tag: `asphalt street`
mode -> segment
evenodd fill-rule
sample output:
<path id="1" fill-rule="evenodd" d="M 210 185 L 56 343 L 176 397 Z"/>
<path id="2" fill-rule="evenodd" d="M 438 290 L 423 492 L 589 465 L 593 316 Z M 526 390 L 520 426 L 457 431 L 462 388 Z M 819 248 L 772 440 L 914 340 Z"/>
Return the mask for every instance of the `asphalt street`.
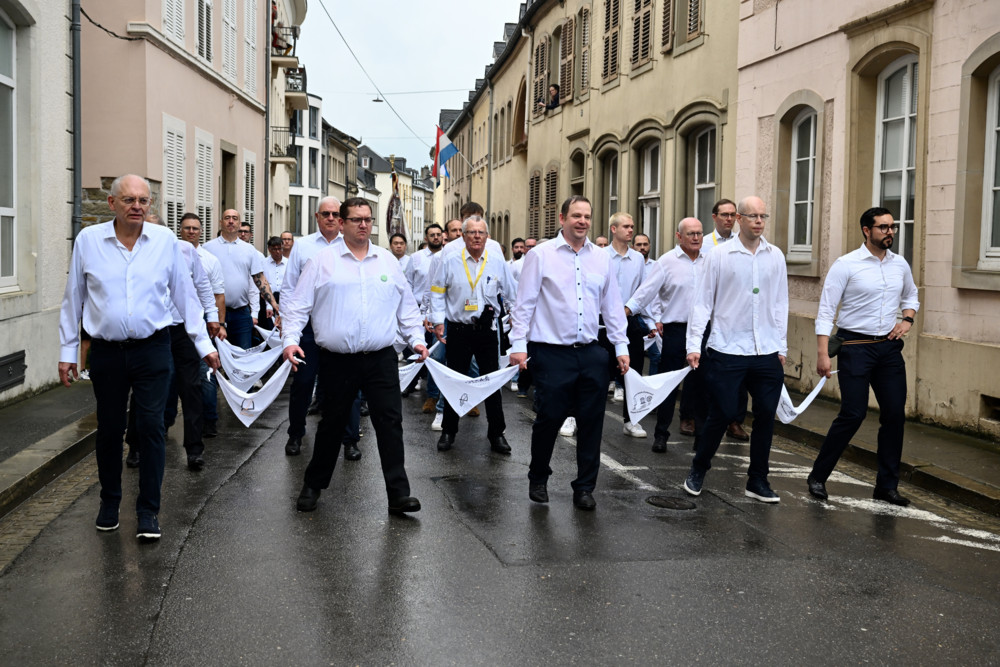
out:
<path id="1" fill-rule="evenodd" d="M 0 545 L 19 538 L 27 545 L 0 574 L 0 664 L 192 665 L 197 664 L 599 664 L 610 663 L 843 664 L 848 663 L 995 664 L 1000 656 L 1000 522 L 914 488 L 901 488 L 915 503 L 905 510 L 871 500 L 873 472 L 845 463 L 828 485 L 830 502 L 812 500 L 805 488 L 811 449 L 776 438 L 770 478 L 781 504 L 765 505 L 743 496 L 748 445 L 725 440 L 700 498 L 690 499 L 680 489 L 691 459 L 691 438 L 674 436 L 665 455 L 650 452 L 652 440 L 623 437 L 619 405 L 608 402 L 596 512 L 582 512 L 572 507 L 573 438 L 560 438 L 553 459 L 547 506 L 527 500 L 531 404 L 503 390 L 512 457 L 489 452 L 485 417 L 462 419 L 454 451 L 439 453 L 418 395 L 404 400 L 407 470 L 423 511 L 405 518 L 387 516 L 385 492 L 369 420 L 363 420 L 362 461 L 340 463 L 316 513 L 296 513 L 295 501 L 312 446 L 311 424 L 303 457 L 289 458 L 283 452 L 287 394 L 248 430 L 229 415 L 219 438 L 209 441 L 203 472 L 185 470 L 180 427 L 170 430 L 159 543 L 139 545 L 134 536 L 135 471 L 126 470 L 121 530 L 105 535 L 93 529 L 99 501 L 93 455 L 48 488 L 0 523 Z M 693 500 L 691 509 L 668 509 L 650 503 L 661 499 Z M 28 516 L 39 516 L 30 540 Z"/>

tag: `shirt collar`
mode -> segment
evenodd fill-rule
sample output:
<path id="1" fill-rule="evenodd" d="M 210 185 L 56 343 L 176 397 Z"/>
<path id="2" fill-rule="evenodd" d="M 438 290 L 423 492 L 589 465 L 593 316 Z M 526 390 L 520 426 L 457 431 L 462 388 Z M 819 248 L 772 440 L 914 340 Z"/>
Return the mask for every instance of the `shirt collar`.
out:
<path id="1" fill-rule="evenodd" d="M 116 219 L 112 218 L 108 223 L 104 234 L 104 238 L 112 238 L 117 239 L 115 224 Z M 139 236 L 149 237 L 148 229 L 153 223 L 144 222 Z"/>
<path id="2" fill-rule="evenodd" d="M 858 251 L 860 253 L 862 261 L 863 260 L 871 259 L 877 262 L 881 262 L 884 260 L 879 260 L 867 247 L 867 245 L 863 243 Z M 885 261 L 891 261 L 896 255 L 891 250 L 887 249 L 886 254 Z"/>
<path id="3" fill-rule="evenodd" d="M 733 238 L 722 246 L 729 252 L 742 252 L 746 254 L 752 254 L 738 238 Z M 772 247 L 763 236 L 761 236 L 758 251 L 770 251 Z"/>
<path id="4" fill-rule="evenodd" d="M 564 246 L 574 253 L 576 252 L 568 242 L 563 233 L 561 229 L 556 237 L 546 242 L 549 243 L 555 242 L 557 249 Z M 583 247 L 581 248 L 581 252 L 585 249 L 590 248 L 592 249 L 596 247 L 588 238 L 586 238 Z"/>

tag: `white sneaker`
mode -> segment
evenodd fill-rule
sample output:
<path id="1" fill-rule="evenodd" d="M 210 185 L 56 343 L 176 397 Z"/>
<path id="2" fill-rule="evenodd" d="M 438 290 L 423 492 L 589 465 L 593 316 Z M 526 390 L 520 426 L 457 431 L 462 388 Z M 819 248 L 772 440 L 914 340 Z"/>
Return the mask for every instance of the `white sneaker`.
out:
<path id="1" fill-rule="evenodd" d="M 608 394 L 612 394 L 615 390 L 617 387 L 614 381 L 609 382 Z"/>
<path id="2" fill-rule="evenodd" d="M 647 438 L 647 432 L 642 428 L 640 424 L 626 421 L 624 424 L 623 433 L 627 436 L 638 438 Z"/>
<path id="3" fill-rule="evenodd" d="M 624 401 L 624 388 L 616 386 L 614 390 L 612 401 L 616 403 L 620 403 Z"/>
<path id="4" fill-rule="evenodd" d="M 443 431 L 443 412 L 436 412 L 434 419 L 430 427 L 432 431 Z"/>
<path id="5" fill-rule="evenodd" d="M 518 390 L 518 383 L 516 380 L 511 382 L 509 387 L 510 391 L 514 392 L 515 394 Z"/>
<path id="6" fill-rule="evenodd" d="M 89 370 L 85 369 L 79 372 L 79 378 L 82 382 L 84 380 L 88 381 L 91 379 Z"/>
<path id="7" fill-rule="evenodd" d="M 559 434 L 566 437 L 571 437 L 575 435 L 576 431 L 576 421 L 574 417 L 567 417 L 560 429 Z"/>

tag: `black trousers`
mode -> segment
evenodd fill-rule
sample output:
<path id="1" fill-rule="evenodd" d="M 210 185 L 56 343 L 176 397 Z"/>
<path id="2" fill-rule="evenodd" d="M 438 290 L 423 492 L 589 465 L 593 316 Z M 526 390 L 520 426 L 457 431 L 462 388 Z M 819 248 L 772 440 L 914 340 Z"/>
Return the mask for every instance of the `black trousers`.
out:
<path id="1" fill-rule="evenodd" d="M 643 320 L 637 315 L 627 317 L 628 326 L 626 332 L 628 340 L 628 352 L 630 359 L 630 367 L 636 370 L 641 376 L 643 369 L 645 356 L 644 341 L 649 332 Z M 619 372 L 617 357 L 614 346 L 608 338 L 606 332 L 606 328 L 600 328 L 597 341 L 607 350 L 608 357 L 607 361 L 609 374 L 618 384 L 623 383 L 623 375 Z M 630 421 L 627 401 L 622 401 L 622 415 L 626 423 Z"/>
<path id="2" fill-rule="evenodd" d="M 372 425 L 374 429 L 388 498 L 392 501 L 410 495 L 410 489 L 404 466 L 404 454 L 401 401 L 396 353 L 391 346 L 380 350 L 366 353 L 342 354 L 319 348 L 319 368 L 320 382 L 324 387 L 321 409 L 322 417 L 318 427 L 312 457 L 305 471 L 305 484 L 314 489 L 325 489 L 329 487 L 351 410 L 359 390 L 363 391 L 368 400 Z"/>
<path id="3" fill-rule="evenodd" d="M 839 353 L 838 378 L 842 396 L 841 409 L 830 428 L 813 467 L 812 477 L 824 483 L 833 471 L 844 450 L 863 422 L 868 412 L 869 387 L 873 390 L 880 410 L 880 426 L 878 434 L 876 487 L 889 490 L 897 489 L 905 419 L 905 404 L 907 393 L 905 364 L 902 355 L 903 341 L 899 339 L 862 344 L 844 345 Z M 858 339 L 858 335 L 841 329 L 837 334 L 846 341 Z"/>
<path id="4" fill-rule="evenodd" d="M 447 322 L 447 330 L 446 359 L 448 368 L 467 375 L 473 356 L 476 360 L 481 376 L 499 370 L 499 345 L 497 333 L 488 327 L 480 328 L 455 322 Z M 488 423 L 488 438 L 497 438 L 505 432 L 505 421 L 502 403 L 502 390 L 498 390 L 485 399 L 485 405 Z M 441 432 L 454 435 L 458 431 L 459 417 L 446 399 Z"/>
<path id="5" fill-rule="evenodd" d="M 528 476 L 531 483 L 546 483 L 553 470 L 549 466 L 558 432 L 567 416 L 575 411 L 577 422 L 577 477 L 571 484 L 574 491 L 594 491 L 600 464 L 600 452 L 609 375 L 606 349 L 594 342 L 580 347 L 533 343 L 528 344 L 529 367 L 533 368 L 536 400 L 539 407 L 532 430 L 530 463 Z"/>
<path id="6" fill-rule="evenodd" d="M 681 407 L 680 414 L 682 419 L 693 418 L 700 422 L 696 417 L 701 406 L 694 406 L 701 384 L 702 368 L 690 372 L 685 378 L 682 386 L 672 392 L 657 409 L 657 417 L 654 435 L 655 439 L 669 440 L 670 434 L 669 427 L 672 422 L 678 396 L 681 395 Z M 664 373 L 683 369 L 688 365 L 686 359 L 686 323 L 663 323 L 662 345 L 658 373 Z M 707 414 L 707 403 L 703 401 L 704 408 L 701 409 L 701 424 Z M 690 413 L 685 413 L 685 403 L 691 401 Z"/>

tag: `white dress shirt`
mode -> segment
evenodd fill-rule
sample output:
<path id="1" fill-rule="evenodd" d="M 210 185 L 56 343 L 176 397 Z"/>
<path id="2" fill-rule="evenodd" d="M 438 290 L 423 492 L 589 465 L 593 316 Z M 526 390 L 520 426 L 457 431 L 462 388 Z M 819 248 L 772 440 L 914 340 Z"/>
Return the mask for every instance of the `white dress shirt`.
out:
<path id="1" fill-rule="evenodd" d="M 311 259 L 321 250 L 335 243 L 343 243 L 343 237 L 339 234 L 332 240 L 328 240 L 318 231 L 299 240 L 295 243 L 287 260 L 287 265 L 283 277 L 283 288 L 287 294 L 292 292 L 296 288 L 298 280 L 303 271 L 306 264 Z"/>
<path id="2" fill-rule="evenodd" d="M 194 247 L 190 243 L 181 242 L 180 247 L 195 289 L 197 298 L 201 306 L 204 319 L 208 322 L 219 322 L 218 308 L 215 302 L 211 284 Z M 182 324 L 184 319 L 171 301 L 169 294 L 165 301 L 173 316 L 172 325 Z"/>
<path id="3" fill-rule="evenodd" d="M 130 252 L 116 237 L 114 220 L 84 228 L 75 241 L 60 316 L 60 362 L 78 362 L 79 328 L 82 319 L 83 327 L 95 339 L 114 341 L 147 338 L 170 325 L 174 318 L 166 304 L 167 295 L 183 316 L 185 327 L 202 358 L 214 351 L 202 316 L 202 312 L 179 241 L 167 228 L 145 222 L 138 239 Z"/>
<path id="4" fill-rule="evenodd" d="M 433 257 L 438 253 L 433 253 L 429 248 L 425 248 L 413 254 L 405 275 L 411 287 L 412 294 L 422 314 L 427 315 L 429 311 L 430 274 Z"/>
<path id="5" fill-rule="evenodd" d="M 270 255 L 264 260 L 265 275 L 271 288 L 272 294 L 280 293 L 282 289 L 282 285 L 283 277 L 287 269 L 288 263 L 283 256 L 276 263 Z"/>
<path id="6" fill-rule="evenodd" d="M 263 273 L 264 269 L 262 256 L 253 246 L 239 239 L 231 242 L 220 236 L 204 244 L 205 250 L 211 253 L 219 260 L 223 270 L 226 292 L 226 307 L 234 309 L 254 304 L 249 285 L 252 276 Z"/>
<path id="7" fill-rule="evenodd" d="M 516 284 L 510 274 L 509 267 L 502 257 L 497 258 L 486 250 L 477 262 L 464 251 L 452 253 L 443 259 L 437 282 L 431 286 L 431 321 L 436 325 L 448 321 L 468 324 L 481 316 L 486 305 L 492 306 L 499 317 L 501 298 L 508 308 L 514 303 L 516 296 Z"/>
<path id="8" fill-rule="evenodd" d="M 512 326 L 510 336 L 512 353 L 525 353 L 529 342 L 568 345 L 593 342 L 598 338 L 599 315 L 603 315 L 608 337 L 615 346 L 617 356 L 628 355 L 627 322 L 617 283 L 612 274 L 610 257 L 588 239 L 578 253 L 574 251 L 560 232 L 556 237 L 527 253 L 518 287 L 518 296 L 511 314 Z"/>
<path id="9" fill-rule="evenodd" d="M 410 255 L 404 254 L 403 256 L 398 258 L 400 265 L 401 270 L 403 271 L 404 275 L 406 275 L 408 269 L 411 261 Z"/>
<path id="10" fill-rule="evenodd" d="M 515 281 L 519 281 L 522 270 L 524 265 L 525 259 L 528 253 L 525 253 L 521 258 L 517 260 L 513 260 L 510 264 L 510 268 L 512 276 Z"/>
<path id="11" fill-rule="evenodd" d="M 714 247 L 716 247 L 736 238 L 737 238 L 739 229 L 735 224 L 729 237 L 723 237 L 719 235 L 717 229 L 713 230 L 711 233 L 704 237 L 703 252 L 708 252 Z"/>
<path id="12" fill-rule="evenodd" d="M 293 291 L 285 296 L 283 312 L 283 346 L 299 345 L 302 329 L 311 321 L 317 344 L 325 349 L 338 353 L 352 353 L 376 351 L 393 345 L 399 330 L 412 349 L 424 343 L 422 320 L 411 291 L 397 260 L 389 251 L 369 243 L 368 253 L 363 260 L 357 260 L 346 243 L 340 242 L 320 250 L 306 265 Z"/>
<path id="13" fill-rule="evenodd" d="M 620 255 L 611 243 L 610 244 L 604 249 L 611 259 L 612 272 L 616 279 L 622 303 L 626 303 L 643 282 L 645 275 L 645 263 L 641 253 L 631 248 L 627 248 L 625 255 Z"/>
<path id="14" fill-rule="evenodd" d="M 724 244 L 707 253 L 699 284 L 694 297 L 687 329 L 687 353 L 700 352 L 702 339 L 707 323 L 711 321 L 711 332 L 707 346 L 726 354 L 748 356 L 777 353 L 787 357 L 788 292 L 785 259 L 780 250 L 761 237 L 755 254 L 751 253 L 740 240 Z"/>
<path id="15" fill-rule="evenodd" d="M 888 250 L 884 259 L 879 261 L 863 244 L 859 249 L 838 258 L 828 272 L 821 295 L 815 327 L 816 335 L 827 335 L 831 333 L 838 303 L 840 307 L 837 326 L 852 332 L 875 336 L 885 336 L 894 329 L 900 309 L 919 310 L 918 292 L 913 279 L 911 269 L 904 258 Z"/>
<path id="16" fill-rule="evenodd" d="M 705 256 L 700 253 L 694 261 L 678 246 L 663 255 L 653 264 L 641 286 L 627 302 L 626 306 L 634 313 L 641 312 L 648 315 L 654 322 L 668 323 L 687 323 L 700 272 L 704 265 Z"/>
<path id="17" fill-rule="evenodd" d="M 196 250 L 201 261 L 204 270 L 209 279 L 212 289 L 213 295 L 225 294 L 225 284 L 221 264 L 214 255 L 204 250 L 203 246 L 199 246 Z"/>

